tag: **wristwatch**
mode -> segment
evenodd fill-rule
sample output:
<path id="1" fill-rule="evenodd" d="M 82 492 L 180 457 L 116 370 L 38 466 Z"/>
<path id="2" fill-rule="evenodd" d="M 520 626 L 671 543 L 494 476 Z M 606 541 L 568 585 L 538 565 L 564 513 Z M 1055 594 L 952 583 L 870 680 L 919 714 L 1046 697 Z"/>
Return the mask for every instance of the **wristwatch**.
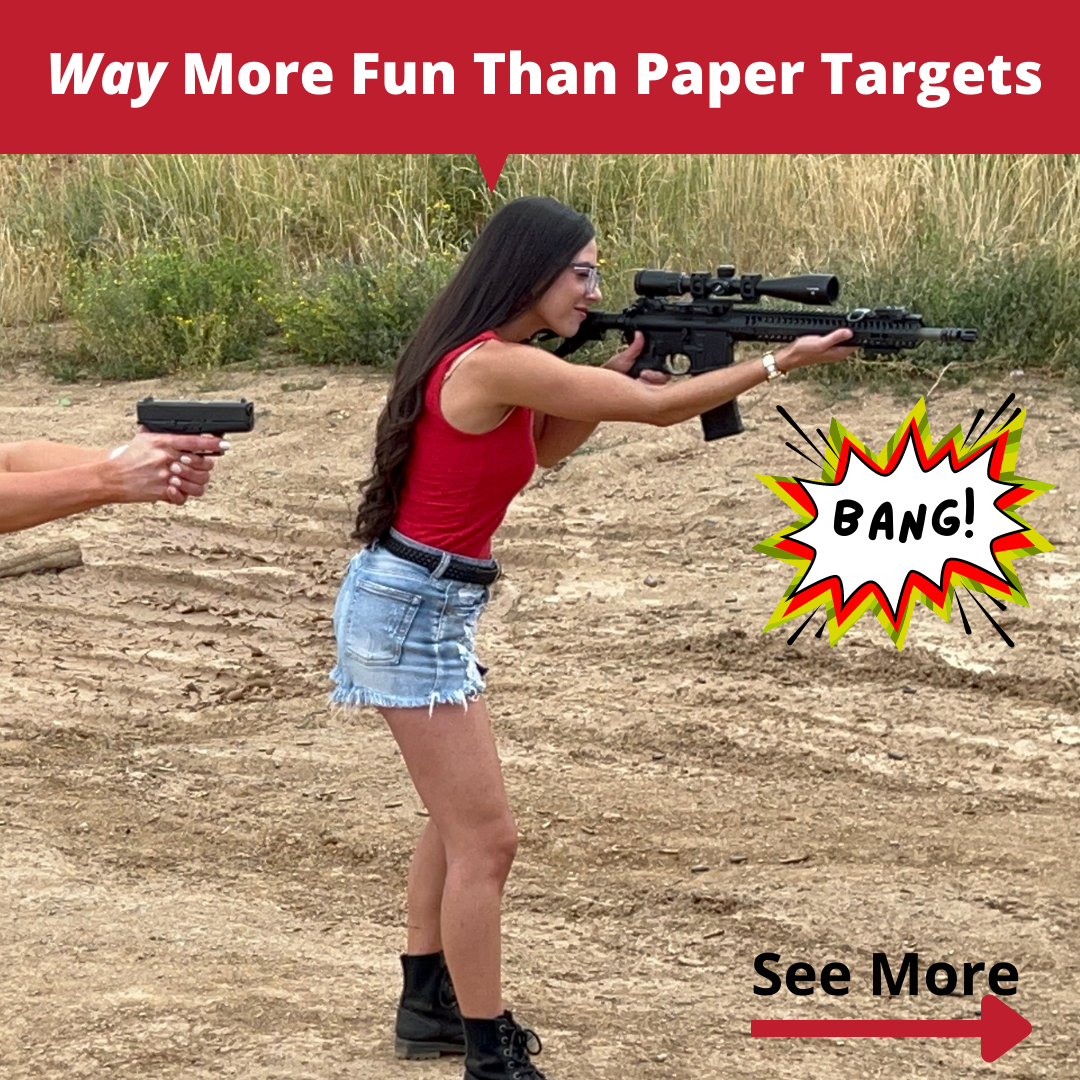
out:
<path id="1" fill-rule="evenodd" d="M 762 357 L 762 362 L 767 374 L 767 381 L 771 382 L 777 379 L 786 377 L 787 373 L 777 367 L 773 354 L 769 353 Z"/>

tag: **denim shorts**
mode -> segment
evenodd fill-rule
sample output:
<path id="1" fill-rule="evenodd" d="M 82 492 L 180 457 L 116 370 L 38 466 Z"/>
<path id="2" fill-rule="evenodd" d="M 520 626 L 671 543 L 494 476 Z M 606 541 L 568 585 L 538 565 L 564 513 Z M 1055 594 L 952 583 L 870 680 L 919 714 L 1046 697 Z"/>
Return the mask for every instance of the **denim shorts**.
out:
<path id="1" fill-rule="evenodd" d="M 410 708 L 449 703 L 463 705 L 484 692 L 483 669 L 477 659 L 474 640 L 477 622 L 490 594 L 486 586 L 443 579 L 435 572 L 391 554 L 376 541 L 351 559 L 335 605 L 333 623 L 337 644 L 337 663 L 329 677 L 337 684 L 329 699 L 335 704 Z"/>

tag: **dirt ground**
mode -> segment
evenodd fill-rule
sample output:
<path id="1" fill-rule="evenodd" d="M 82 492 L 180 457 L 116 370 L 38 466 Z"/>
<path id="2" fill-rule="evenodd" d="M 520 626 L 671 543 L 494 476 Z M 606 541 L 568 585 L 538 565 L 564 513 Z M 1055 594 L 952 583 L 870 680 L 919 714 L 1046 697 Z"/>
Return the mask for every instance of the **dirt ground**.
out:
<path id="1" fill-rule="evenodd" d="M 815 474 L 783 444 L 793 434 L 772 409 L 777 399 L 810 428 L 836 417 L 876 450 L 915 401 L 858 390 L 831 401 L 806 384 L 763 388 L 744 396 L 745 435 L 707 445 L 693 422 L 668 430 L 610 424 L 561 469 L 538 477 L 512 508 L 496 544 L 507 571 L 481 624 L 480 649 L 522 841 L 505 902 L 507 1003 L 541 1033 L 549 1080 L 979 1077 L 1080 1077 L 1080 893 L 1073 847 L 1080 835 L 1078 409 L 1051 384 L 1027 377 L 932 393 L 927 406 L 935 438 L 1014 391 L 1029 410 L 1017 472 L 1061 485 L 1023 512 L 1057 549 L 1016 563 L 1031 606 L 995 614 L 1016 645 L 1010 649 L 976 610 L 971 635 L 919 608 L 902 652 L 867 618 L 833 648 L 810 627 L 789 647 L 787 630 L 760 632 L 791 576 L 786 566 L 751 549 L 791 516 L 754 474 Z M 6 1079 L 243 1077 L 247 1080 L 460 1080 L 460 1060 L 402 1064 L 391 1053 L 407 860 L 424 813 L 377 714 L 328 709 L 332 598 L 349 554 L 351 516 L 386 381 L 371 373 L 293 369 L 221 376 L 209 396 L 245 396 L 257 402 L 257 430 L 236 440 L 206 498 L 185 507 L 111 507 L 0 540 L 0 558 L 63 538 L 80 543 L 83 567 L 0 580 L 0 1074 Z M 1020 975 L 1009 1004 L 1033 1022 L 1034 1034 L 995 1064 L 982 1063 L 976 1039 L 751 1039 L 752 1018 L 975 1019 L 986 982 L 978 975 L 973 996 L 873 996 L 870 957 L 880 950 L 897 969 L 906 951 L 929 963 L 1012 963 Z M 138 396 L 192 396 L 185 382 L 59 386 L 16 366 L 3 373 L 0 438 L 50 437 L 103 445 L 124 441 Z M 853 972 L 847 997 L 754 996 L 754 956 L 766 951 L 819 967 L 840 960 Z"/>

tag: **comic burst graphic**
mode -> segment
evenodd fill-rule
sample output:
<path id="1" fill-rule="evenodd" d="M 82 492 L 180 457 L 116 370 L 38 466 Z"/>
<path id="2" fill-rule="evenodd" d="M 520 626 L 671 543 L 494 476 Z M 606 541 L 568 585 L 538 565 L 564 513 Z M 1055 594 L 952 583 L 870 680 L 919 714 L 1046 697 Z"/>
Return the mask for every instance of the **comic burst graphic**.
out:
<path id="1" fill-rule="evenodd" d="M 757 476 L 800 518 L 754 548 L 794 566 L 796 574 L 765 627 L 766 631 L 825 607 L 830 644 L 835 644 L 867 611 L 874 613 L 899 650 L 903 646 L 916 602 L 921 602 L 948 622 L 957 588 L 988 595 L 1000 609 L 1005 601 L 1029 606 L 1012 563 L 1021 557 L 1055 549 L 1019 517 L 1019 508 L 1055 486 L 1015 476 L 1014 471 L 1025 415 L 1018 408 L 1004 424 L 992 427 L 1013 399 L 1011 395 L 972 446 L 965 445 L 982 416 L 981 409 L 966 438 L 958 426 L 935 446 L 930 435 L 924 400 L 920 399 L 882 450 L 875 455 L 835 419 L 831 422 L 824 455 L 783 409 L 779 410 L 823 459 L 820 481 L 781 476 Z M 976 599 L 977 603 L 1009 645 L 1013 643 Z M 957 598 L 966 631 L 971 629 Z"/>

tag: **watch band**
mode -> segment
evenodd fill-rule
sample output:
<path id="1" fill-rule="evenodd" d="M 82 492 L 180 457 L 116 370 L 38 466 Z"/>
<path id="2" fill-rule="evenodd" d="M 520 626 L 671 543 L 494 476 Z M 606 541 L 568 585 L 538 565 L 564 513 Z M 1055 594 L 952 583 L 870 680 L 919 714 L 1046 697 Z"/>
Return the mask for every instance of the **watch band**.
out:
<path id="1" fill-rule="evenodd" d="M 771 382 L 781 378 L 785 378 L 787 373 L 779 369 L 776 364 L 773 354 L 769 353 L 762 357 L 762 362 L 767 374 L 767 381 Z"/>

